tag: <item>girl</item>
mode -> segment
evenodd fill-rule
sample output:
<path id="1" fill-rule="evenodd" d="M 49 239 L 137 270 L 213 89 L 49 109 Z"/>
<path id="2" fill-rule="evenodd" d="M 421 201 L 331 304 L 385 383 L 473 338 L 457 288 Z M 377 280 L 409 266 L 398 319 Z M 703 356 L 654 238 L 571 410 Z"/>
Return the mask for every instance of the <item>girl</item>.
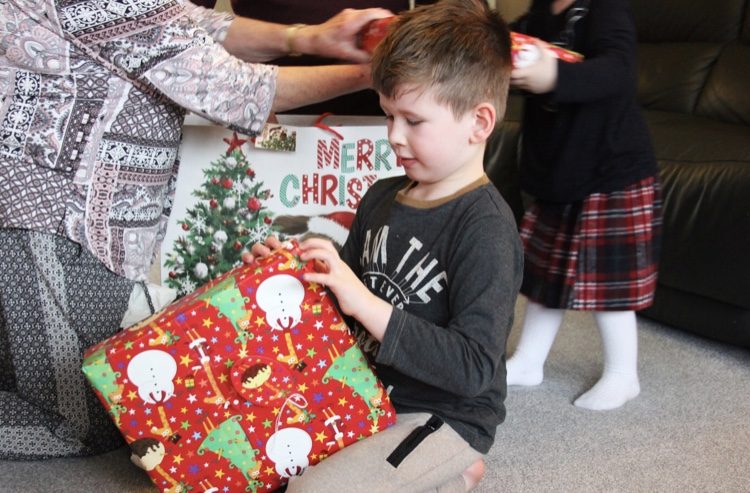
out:
<path id="1" fill-rule="evenodd" d="M 543 378 L 543 366 L 566 309 L 592 311 L 602 338 L 604 361 L 601 379 L 573 403 L 580 407 L 595 410 L 615 409 L 638 395 L 636 311 L 651 305 L 656 284 L 661 222 L 661 204 L 656 162 L 648 131 L 636 100 L 636 32 L 627 0 L 534 0 L 529 10 L 511 28 L 585 55 L 582 63 L 567 63 L 559 60 L 539 42 L 541 57 L 534 65 L 513 70 L 510 83 L 526 92 L 521 147 L 521 187 L 534 199 L 522 218 L 520 229 L 525 251 L 524 279 L 521 291 L 528 299 L 521 337 L 514 353 L 507 363 L 509 385 L 539 385 Z"/>

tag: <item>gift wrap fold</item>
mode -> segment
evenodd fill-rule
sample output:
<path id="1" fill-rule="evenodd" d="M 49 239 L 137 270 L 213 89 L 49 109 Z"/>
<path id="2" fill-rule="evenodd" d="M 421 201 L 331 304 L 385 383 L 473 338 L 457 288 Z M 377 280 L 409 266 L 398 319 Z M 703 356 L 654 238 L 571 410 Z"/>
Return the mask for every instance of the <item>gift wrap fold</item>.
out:
<path id="1" fill-rule="evenodd" d="M 397 417 L 388 396 L 323 286 L 302 281 L 302 273 L 314 270 L 313 264 L 301 261 L 296 243 L 290 243 L 254 264 L 238 267 L 179 300 L 158 313 L 85 351 L 83 371 L 131 448 L 133 461 L 148 472 L 156 486 L 163 492 L 272 491 L 335 452 L 394 424 Z"/>

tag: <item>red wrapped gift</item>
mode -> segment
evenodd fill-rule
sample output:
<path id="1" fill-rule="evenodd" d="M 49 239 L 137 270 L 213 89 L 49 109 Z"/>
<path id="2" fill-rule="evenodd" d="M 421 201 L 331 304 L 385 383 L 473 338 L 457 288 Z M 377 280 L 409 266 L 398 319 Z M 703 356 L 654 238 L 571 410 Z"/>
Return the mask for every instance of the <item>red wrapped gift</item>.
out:
<path id="1" fill-rule="evenodd" d="M 563 61 L 570 63 L 575 63 L 583 61 L 584 57 L 580 53 L 557 46 L 532 36 L 516 32 L 511 32 L 511 47 L 512 63 L 514 68 L 524 68 L 534 64 L 541 56 L 539 49 L 536 43 L 540 43 L 556 57 Z"/>
<path id="2" fill-rule="evenodd" d="M 147 471 L 160 491 L 273 491 L 310 466 L 352 443 L 365 438 L 394 424 L 397 417 L 388 397 L 323 286 L 302 281 L 302 273 L 313 270 L 313 264 L 300 261 L 296 244 L 291 243 L 254 265 L 239 267 L 180 299 L 161 312 L 87 350 L 82 369 L 131 447 L 133 461 Z"/>

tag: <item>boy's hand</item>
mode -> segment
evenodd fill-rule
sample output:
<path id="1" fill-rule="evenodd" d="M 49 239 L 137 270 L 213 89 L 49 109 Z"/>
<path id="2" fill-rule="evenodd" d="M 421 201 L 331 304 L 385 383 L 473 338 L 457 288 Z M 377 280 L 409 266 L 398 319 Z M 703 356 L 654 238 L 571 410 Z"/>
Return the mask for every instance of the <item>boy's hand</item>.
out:
<path id="1" fill-rule="evenodd" d="M 371 293 L 346 263 L 342 261 L 335 247 L 330 241 L 318 238 L 311 238 L 300 243 L 301 259 L 305 261 L 318 261 L 324 265 L 314 273 L 304 273 L 304 280 L 324 285 L 334 294 L 343 313 L 357 319 L 377 340 L 382 341 L 392 310 L 392 306 Z"/>
<path id="2" fill-rule="evenodd" d="M 552 51 L 547 48 L 544 42 L 537 40 L 535 44 L 539 50 L 540 56 L 536 62 L 528 66 L 520 68 L 513 69 L 511 73 L 511 85 L 534 94 L 542 94 L 550 92 L 555 88 L 557 82 L 558 68 L 558 58 Z"/>
<path id="3" fill-rule="evenodd" d="M 300 243 L 301 259 L 305 261 L 316 261 L 321 263 L 314 273 L 306 273 L 304 277 L 305 281 L 326 285 L 336 297 L 343 312 L 348 315 L 353 315 L 359 305 L 363 300 L 368 298 L 371 294 L 345 262 L 342 261 L 334 245 L 330 241 L 319 238 L 311 238 Z"/>
<path id="4" fill-rule="evenodd" d="M 256 258 L 261 258 L 269 255 L 272 251 L 281 247 L 282 243 L 276 236 L 270 236 L 262 243 L 255 243 L 251 248 L 251 252 L 244 252 L 241 257 L 244 264 L 250 264 L 254 263 Z"/>

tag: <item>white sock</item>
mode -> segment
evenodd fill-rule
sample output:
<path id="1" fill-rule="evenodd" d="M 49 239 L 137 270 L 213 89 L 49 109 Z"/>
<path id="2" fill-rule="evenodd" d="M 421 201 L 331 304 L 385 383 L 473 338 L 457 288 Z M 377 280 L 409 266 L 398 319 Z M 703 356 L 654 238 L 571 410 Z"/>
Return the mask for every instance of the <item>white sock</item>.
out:
<path id="1" fill-rule="evenodd" d="M 516 385 L 531 386 L 540 384 L 543 379 L 543 367 L 562 321 L 565 310 L 547 308 L 540 304 L 528 300 L 520 338 L 512 357 L 506 363 L 508 385 Z"/>
<path id="2" fill-rule="evenodd" d="M 602 375 L 599 381 L 588 391 L 575 400 L 574 404 L 579 407 L 594 410 L 608 410 L 617 408 L 640 393 L 640 388 L 637 370 L 637 327 L 635 313 L 631 311 L 617 311 L 615 312 L 594 312 L 594 316 L 600 331 L 604 356 L 604 366 Z"/>

